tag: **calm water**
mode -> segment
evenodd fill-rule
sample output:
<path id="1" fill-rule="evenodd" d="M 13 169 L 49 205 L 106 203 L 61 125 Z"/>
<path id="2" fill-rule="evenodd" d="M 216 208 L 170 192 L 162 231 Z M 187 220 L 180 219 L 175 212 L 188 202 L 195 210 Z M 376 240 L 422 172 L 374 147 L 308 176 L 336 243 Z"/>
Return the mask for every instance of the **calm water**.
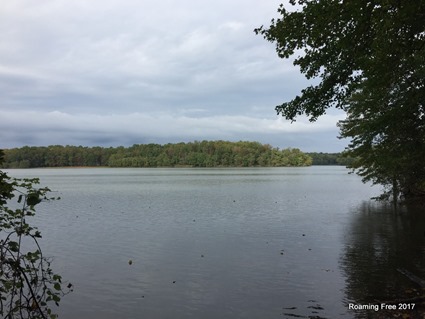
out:
<path id="1" fill-rule="evenodd" d="M 57 191 L 60 201 L 40 204 L 36 222 L 43 235 L 42 245 L 45 255 L 54 256 L 53 269 L 75 285 L 75 291 L 64 298 L 58 311 L 61 319 L 154 318 L 287 318 L 316 316 L 322 318 L 350 318 L 366 316 L 368 313 L 355 313 L 347 309 L 348 302 L 363 303 L 390 299 L 413 284 L 395 270 L 401 266 L 424 278 L 425 223 L 422 212 L 393 212 L 391 207 L 383 207 L 368 200 L 380 190 L 363 184 L 358 176 L 351 174 L 343 167 L 310 167 L 306 168 L 193 169 L 53 169 L 9 170 L 10 175 L 18 177 L 41 176 L 42 183 Z"/>

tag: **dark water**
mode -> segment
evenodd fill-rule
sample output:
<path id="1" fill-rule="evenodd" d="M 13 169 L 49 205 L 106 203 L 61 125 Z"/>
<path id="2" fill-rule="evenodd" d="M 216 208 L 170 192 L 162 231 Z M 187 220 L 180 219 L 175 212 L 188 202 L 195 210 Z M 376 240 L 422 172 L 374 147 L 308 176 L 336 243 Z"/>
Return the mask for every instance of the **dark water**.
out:
<path id="1" fill-rule="evenodd" d="M 59 169 L 9 170 L 12 176 L 38 176 L 62 197 L 60 201 L 41 204 L 36 222 L 43 234 L 44 255 L 54 256 L 53 268 L 75 285 L 75 291 L 64 298 L 58 311 L 60 318 L 263 318 L 360 318 L 373 315 L 373 311 L 350 312 L 347 305 L 372 303 L 397 297 L 416 285 L 395 270 L 402 267 L 424 278 L 425 223 L 422 210 L 406 209 L 396 212 L 391 208 L 368 201 L 380 190 L 363 184 L 358 177 L 341 167 L 311 167 L 305 168 L 234 169 Z"/>
<path id="2" fill-rule="evenodd" d="M 352 212 L 346 235 L 343 242 L 344 246 L 340 261 L 341 267 L 346 277 L 345 294 L 350 301 L 360 304 L 378 304 L 382 301 L 408 299 L 417 294 L 424 294 L 419 286 L 398 271 L 397 269 L 403 269 L 425 280 L 425 212 L 423 208 L 413 207 L 406 207 L 396 210 L 391 205 L 365 204 Z M 356 317 L 363 318 L 367 315 L 374 315 L 374 310 L 368 313 L 358 312 Z"/>

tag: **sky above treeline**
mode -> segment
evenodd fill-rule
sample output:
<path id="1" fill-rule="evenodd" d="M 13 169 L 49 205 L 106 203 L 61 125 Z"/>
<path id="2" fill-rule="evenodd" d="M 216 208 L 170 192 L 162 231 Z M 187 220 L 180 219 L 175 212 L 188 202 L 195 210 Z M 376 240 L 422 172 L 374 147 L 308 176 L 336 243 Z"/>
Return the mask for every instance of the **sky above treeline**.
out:
<path id="1" fill-rule="evenodd" d="M 0 6 L 0 123 L 0 148 L 55 145 L 112 146 L 151 143 L 160 144 L 201 140 L 257 141 L 281 148 L 294 147 L 306 151 L 338 152 L 343 150 L 348 141 L 338 139 L 337 121 L 346 118 L 341 111 L 331 110 L 315 123 L 310 123 L 307 118 L 301 117 L 293 124 L 275 113 L 275 106 L 293 98 L 305 87 L 310 84 L 292 63 L 278 58 L 273 44 L 254 34 L 253 29 L 262 25 L 269 26 L 271 18 L 278 18 L 277 9 L 281 1 L 239 0 L 56 0 L 14 0 L 2 2 Z"/>

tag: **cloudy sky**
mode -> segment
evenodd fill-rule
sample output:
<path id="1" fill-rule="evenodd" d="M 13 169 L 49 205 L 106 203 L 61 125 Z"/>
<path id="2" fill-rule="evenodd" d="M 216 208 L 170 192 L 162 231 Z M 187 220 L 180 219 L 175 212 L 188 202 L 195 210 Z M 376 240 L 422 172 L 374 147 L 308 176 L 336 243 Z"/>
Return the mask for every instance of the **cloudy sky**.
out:
<path id="1" fill-rule="evenodd" d="M 254 34 L 253 29 L 262 25 L 269 25 L 271 18 L 277 17 L 278 0 L 82 0 L 13 0 L 0 3 L 0 119 L 0 148 L 59 144 L 63 145 L 110 146 L 152 143 L 187 142 L 197 140 L 248 140 L 271 144 L 276 147 L 298 147 L 305 151 L 343 151 L 347 141 L 337 139 L 338 133 L 336 122 L 344 117 L 343 113 L 331 110 L 314 124 L 302 117 L 292 124 L 276 115 L 273 107 L 294 97 L 308 83 L 291 62 L 278 59 L 273 44 Z"/>

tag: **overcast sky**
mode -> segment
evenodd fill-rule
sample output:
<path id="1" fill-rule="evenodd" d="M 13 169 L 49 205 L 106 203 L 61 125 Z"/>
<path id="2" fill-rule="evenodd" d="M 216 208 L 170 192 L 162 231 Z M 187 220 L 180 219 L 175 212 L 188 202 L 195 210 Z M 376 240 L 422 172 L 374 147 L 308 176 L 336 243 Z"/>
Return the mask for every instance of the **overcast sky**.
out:
<path id="1" fill-rule="evenodd" d="M 314 124 L 302 117 L 292 124 L 275 114 L 274 107 L 295 97 L 308 83 L 292 63 L 277 58 L 274 45 L 254 34 L 253 29 L 262 25 L 269 25 L 281 1 L 266 0 L 52 0 L 13 0 L 0 3 L 0 126 L 0 148 L 20 147 L 24 145 L 42 146 L 55 144 L 93 146 L 112 146 L 151 143 L 187 142 L 197 140 L 247 140 L 270 144 L 276 147 L 297 147 L 304 151 L 338 152 L 343 150 L 348 141 L 338 140 L 337 121 L 345 117 L 342 112 L 330 111 Z"/>

